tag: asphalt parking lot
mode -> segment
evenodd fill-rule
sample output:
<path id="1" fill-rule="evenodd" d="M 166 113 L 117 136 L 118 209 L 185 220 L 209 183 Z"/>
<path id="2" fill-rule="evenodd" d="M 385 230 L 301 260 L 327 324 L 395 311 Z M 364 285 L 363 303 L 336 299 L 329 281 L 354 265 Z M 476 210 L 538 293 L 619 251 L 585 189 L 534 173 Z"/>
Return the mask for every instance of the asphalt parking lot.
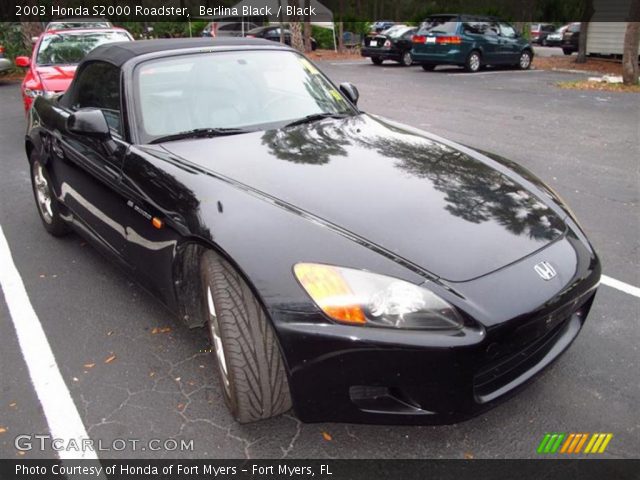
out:
<path id="1" fill-rule="evenodd" d="M 334 424 L 301 424 L 293 413 L 252 425 L 238 425 L 227 413 L 204 330 L 186 331 L 150 297 L 76 235 L 56 240 L 44 231 L 36 214 L 23 146 L 24 120 L 18 83 L 0 83 L 0 224 L 12 257 L 86 431 L 92 439 L 110 444 L 115 439 L 139 439 L 141 447 L 150 439 L 194 440 L 192 451 L 115 450 L 99 452 L 100 458 L 521 458 L 536 457 L 535 450 L 545 432 L 612 432 L 614 437 L 603 456 L 611 458 L 636 458 L 640 449 L 640 418 L 636 410 L 640 399 L 640 297 L 602 284 L 584 330 L 567 353 L 524 391 L 488 413 L 459 425 L 431 427 L 400 427 Z M 471 75 L 454 68 L 425 72 L 419 67 L 403 68 L 389 62 L 378 68 L 365 61 L 319 63 L 335 82 L 350 81 L 360 87 L 360 108 L 517 161 L 547 181 L 571 205 L 601 257 L 605 275 L 635 287 L 640 285 L 640 212 L 639 208 L 640 98 L 632 94 L 560 90 L 553 83 L 581 77 L 576 74 L 490 70 Z M 32 386 L 4 295 L 0 295 L 0 372 L 0 458 L 37 458 L 54 456 L 52 450 L 17 452 L 13 439 L 20 434 L 47 434 L 48 428 L 41 402 Z"/>

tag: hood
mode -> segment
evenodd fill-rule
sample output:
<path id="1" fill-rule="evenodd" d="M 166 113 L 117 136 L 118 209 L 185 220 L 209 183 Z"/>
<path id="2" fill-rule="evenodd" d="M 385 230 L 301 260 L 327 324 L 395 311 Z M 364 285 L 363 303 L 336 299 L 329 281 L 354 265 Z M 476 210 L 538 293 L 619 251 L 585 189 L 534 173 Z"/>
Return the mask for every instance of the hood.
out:
<path id="1" fill-rule="evenodd" d="M 67 90 L 70 85 L 78 65 L 60 65 L 58 66 L 37 66 L 36 71 L 41 81 L 44 90 L 56 92 L 63 92 Z"/>
<path id="2" fill-rule="evenodd" d="M 168 142 L 162 145 L 167 150 L 206 169 L 234 180 L 340 227 L 419 266 L 437 276 L 453 282 L 466 281 L 494 271 L 542 248 L 561 235 L 565 229 L 564 221 L 547 205 L 513 178 L 506 168 L 481 155 L 462 147 L 464 153 L 453 144 L 428 137 L 423 133 L 363 114 L 340 120 L 328 120 L 288 128 L 223 137 Z M 309 252 L 309 257 L 300 261 L 323 261 Z"/>

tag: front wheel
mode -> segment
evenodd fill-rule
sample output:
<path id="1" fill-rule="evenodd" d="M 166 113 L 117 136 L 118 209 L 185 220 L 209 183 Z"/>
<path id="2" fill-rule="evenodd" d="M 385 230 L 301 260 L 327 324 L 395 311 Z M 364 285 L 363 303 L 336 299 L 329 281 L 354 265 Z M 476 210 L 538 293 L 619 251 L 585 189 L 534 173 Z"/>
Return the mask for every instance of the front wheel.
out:
<path id="1" fill-rule="evenodd" d="M 521 53 L 518 64 L 518 68 L 521 70 L 526 70 L 530 68 L 532 59 L 531 53 L 527 50 L 526 50 Z"/>
<path id="2" fill-rule="evenodd" d="M 371 57 L 371 60 L 373 64 L 377 65 L 381 65 L 383 63 L 383 59 L 379 57 Z"/>
<path id="3" fill-rule="evenodd" d="M 466 71 L 474 73 L 479 71 L 481 67 L 481 56 L 478 51 L 474 50 L 475 51 L 470 52 L 465 62 L 465 69 Z"/>
<path id="4" fill-rule="evenodd" d="M 573 52 L 573 50 L 571 49 L 565 48 L 561 49 L 563 50 L 564 55 L 570 56 Z"/>
<path id="5" fill-rule="evenodd" d="M 412 57 L 410 51 L 407 51 L 402 54 L 400 61 L 400 64 L 406 67 L 411 66 L 413 62 Z"/>
<path id="6" fill-rule="evenodd" d="M 247 284 L 231 264 L 212 251 L 203 253 L 201 264 L 201 280 L 203 288 L 204 310 L 207 314 L 207 323 L 213 349 L 216 355 L 225 401 L 235 419 L 241 423 L 248 423 L 282 414 L 291 408 L 291 400 L 286 372 L 275 333 L 262 306 Z"/>
<path id="7" fill-rule="evenodd" d="M 31 178 L 33 191 L 38 213 L 43 225 L 47 232 L 54 236 L 62 236 L 68 233 L 70 229 L 68 225 L 62 218 L 60 212 L 60 206 L 53 192 L 51 180 L 45 167 L 37 160 L 33 159 L 31 162 Z"/>

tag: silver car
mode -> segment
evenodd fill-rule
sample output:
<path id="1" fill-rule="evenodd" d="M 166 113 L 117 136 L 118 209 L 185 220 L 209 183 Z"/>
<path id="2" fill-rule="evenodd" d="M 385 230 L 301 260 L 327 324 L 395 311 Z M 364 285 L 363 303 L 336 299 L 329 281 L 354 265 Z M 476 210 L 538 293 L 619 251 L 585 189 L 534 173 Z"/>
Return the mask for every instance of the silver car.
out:
<path id="1" fill-rule="evenodd" d="M 12 63 L 9 59 L 5 57 L 4 51 L 4 46 L 0 45 L 0 72 L 3 72 L 12 68 Z"/>

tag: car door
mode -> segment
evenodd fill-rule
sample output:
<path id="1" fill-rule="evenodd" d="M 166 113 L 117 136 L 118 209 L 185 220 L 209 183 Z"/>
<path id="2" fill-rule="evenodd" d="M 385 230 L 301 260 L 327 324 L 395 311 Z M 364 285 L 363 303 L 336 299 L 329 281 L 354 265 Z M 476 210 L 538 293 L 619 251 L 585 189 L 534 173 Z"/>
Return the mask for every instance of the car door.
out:
<path id="1" fill-rule="evenodd" d="M 107 140 L 71 132 L 65 127 L 53 133 L 53 159 L 50 163 L 50 172 L 60 198 L 73 216 L 74 224 L 83 231 L 100 248 L 125 264 L 123 253 L 126 241 L 126 231 L 121 222 L 122 213 L 126 203 L 121 191 L 120 181 L 123 159 L 128 146 L 124 139 L 121 111 L 120 69 L 108 63 L 96 61 L 83 66 L 69 92 L 62 98 L 60 105 L 66 110 L 64 114 L 68 116 L 81 109 L 89 108 L 98 109 L 104 114 L 112 136 Z"/>
<path id="2" fill-rule="evenodd" d="M 501 21 L 499 25 L 500 31 L 500 64 L 516 64 L 518 61 L 520 53 L 520 45 L 518 36 L 514 28 L 510 25 Z"/>
<path id="3" fill-rule="evenodd" d="M 485 61 L 486 64 L 495 65 L 503 63 L 504 61 L 502 53 L 502 47 L 499 26 L 496 22 L 486 22 L 483 34 L 484 43 Z"/>

